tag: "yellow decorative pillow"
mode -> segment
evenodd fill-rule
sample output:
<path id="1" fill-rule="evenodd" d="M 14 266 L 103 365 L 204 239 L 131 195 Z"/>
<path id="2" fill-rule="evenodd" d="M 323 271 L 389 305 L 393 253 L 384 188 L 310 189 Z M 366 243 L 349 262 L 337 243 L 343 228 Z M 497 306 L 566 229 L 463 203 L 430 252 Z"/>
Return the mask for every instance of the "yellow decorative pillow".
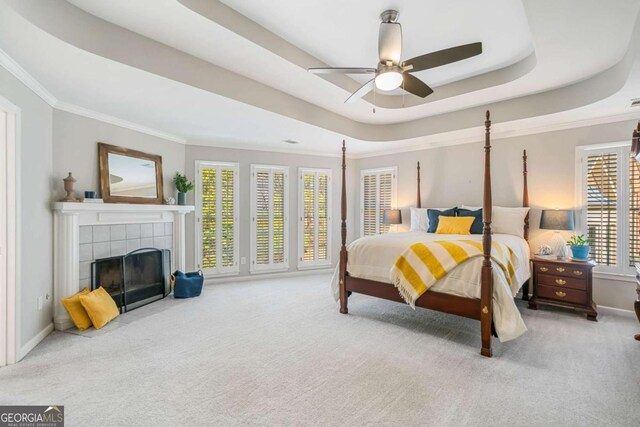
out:
<path id="1" fill-rule="evenodd" d="M 85 288 L 78 293 L 66 298 L 62 299 L 61 302 L 67 311 L 76 328 L 81 331 L 86 329 L 92 326 L 92 322 L 83 306 L 82 305 L 79 298 L 81 295 L 85 295 L 89 293 L 89 289 Z"/>
<path id="2" fill-rule="evenodd" d="M 119 311 L 117 306 L 114 301 L 104 288 L 101 287 L 87 294 L 79 296 L 80 302 L 86 311 L 96 329 L 100 329 L 113 319 L 119 315 Z"/>
<path id="3" fill-rule="evenodd" d="M 450 217 L 440 216 L 436 234 L 455 234 L 466 235 L 470 234 L 470 229 L 476 217 Z"/>

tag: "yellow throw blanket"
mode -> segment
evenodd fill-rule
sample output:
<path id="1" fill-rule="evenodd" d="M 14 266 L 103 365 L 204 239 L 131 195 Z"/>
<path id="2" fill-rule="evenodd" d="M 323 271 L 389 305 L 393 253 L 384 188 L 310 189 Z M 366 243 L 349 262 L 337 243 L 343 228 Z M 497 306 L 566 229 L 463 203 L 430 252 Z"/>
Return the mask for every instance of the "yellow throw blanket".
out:
<path id="1" fill-rule="evenodd" d="M 415 301 L 435 283 L 456 267 L 469 259 L 483 255 L 483 242 L 468 240 L 460 240 L 458 241 L 437 241 L 425 243 L 416 243 L 407 248 L 396 261 L 390 272 L 390 279 L 399 291 L 402 297 L 411 307 L 415 308 Z M 513 251 L 509 246 L 503 243 L 493 242 L 491 256 L 494 263 L 504 272 L 509 285 L 515 278 L 515 269 L 518 260 Z"/>

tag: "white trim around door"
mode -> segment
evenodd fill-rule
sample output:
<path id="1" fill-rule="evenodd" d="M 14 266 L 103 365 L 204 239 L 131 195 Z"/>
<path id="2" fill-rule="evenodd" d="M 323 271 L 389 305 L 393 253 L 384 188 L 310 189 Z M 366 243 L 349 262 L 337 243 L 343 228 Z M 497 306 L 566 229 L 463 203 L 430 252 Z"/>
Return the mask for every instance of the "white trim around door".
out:
<path id="1" fill-rule="evenodd" d="M 0 96 L 0 366 L 16 363 L 17 359 L 17 343 L 18 329 L 17 302 L 18 298 L 16 285 L 19 273 L 19 252 L 17 231 L 19 228 L 17 210 L 18 202 L 17 175 L 18 149 L 20 109 L 4 98 Z"/>

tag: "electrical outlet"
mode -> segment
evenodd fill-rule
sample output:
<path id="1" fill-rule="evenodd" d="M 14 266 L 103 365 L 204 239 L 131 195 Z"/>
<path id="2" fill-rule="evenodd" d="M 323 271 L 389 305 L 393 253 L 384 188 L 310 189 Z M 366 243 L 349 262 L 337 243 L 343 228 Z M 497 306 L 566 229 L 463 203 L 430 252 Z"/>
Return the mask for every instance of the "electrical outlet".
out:
<path id="1" fill-rule="evenodd" d="M 37 302 L 38 310 L 42 310 L 43 306 L 43 300 L 44 300 L 43 296 L 39 296 L 37 299 Z"/>
<path id="2" fill-rule="evenodd" d="M 246 257 L 241 257 L 241 264 L 244 265 L 246 264 Z"/>

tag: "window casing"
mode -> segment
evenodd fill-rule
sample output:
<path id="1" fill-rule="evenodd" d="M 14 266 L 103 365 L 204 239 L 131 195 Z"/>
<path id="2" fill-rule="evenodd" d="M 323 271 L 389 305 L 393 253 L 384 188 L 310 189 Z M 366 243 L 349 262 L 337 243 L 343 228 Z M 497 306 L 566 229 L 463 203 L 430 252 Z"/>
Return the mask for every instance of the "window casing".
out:
<path id="1" fill-rule="evenodd" d="M 202 269 L 206 275 L 235 274 L 239 273 L 239 229 L 238 225 L 239 179 L 239 167 L 238 163 L 203 161 L 196 161 L 196 256 L 197 268 Z"/>
<path id="2" fill-rule="evenodd" d="M 264 165 L 251 165 L 251 263 L 250 272 L 275 271 L 283 271 L 289 269 L 289 224 L 288 220 L 289 206 L 288 167 Z"/>
<path id="3" fill-rule="evenodd" d="M 634 275 L 633 263 L 640 261 L 640 218 L 638 212 L 640 205 L 640 167 L 630 153 L 629 143 L 617 143 L 599 146 L 578 147 L 578 159 L 580 175 L 578 194 L 578 204 L 581 208 L 577 217 L 577 233 L 583 233 L 590 241 L 591 250 L 590 258 L 597 262 L 596 272 L 624 275 Z"/>
<path id="4" fill-rule="evenodd" d="M 385 168 L 361 170 L 361 182 L 360 193 L 361 197 L 360 224 L 360 228 L 361 236 L 365 236 L 389 232 L 390 226 L 382 223 L 383 217 L 383 213 L 385 209 L 394 209 L 396 205 L 397 179 L 397 167 L 385 167 Z"/>
<path id="5" fill-rule="evenodd" d="M 310 268 L 331 265 L 331 169 L 321 169 L 299 168 L 298 179 L 299 194 L 298 199 L 298 268 Z"/>

